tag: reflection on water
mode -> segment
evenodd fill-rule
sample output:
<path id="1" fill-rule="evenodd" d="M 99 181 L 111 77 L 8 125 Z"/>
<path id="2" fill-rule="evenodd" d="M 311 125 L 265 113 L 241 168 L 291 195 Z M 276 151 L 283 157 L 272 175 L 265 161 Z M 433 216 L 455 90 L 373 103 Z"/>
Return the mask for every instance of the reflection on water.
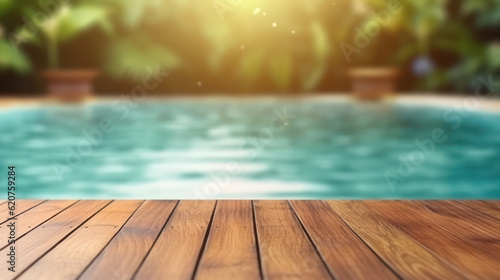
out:
<path id="1" fill-rule="evenodd" d="M 20 109 L 1 112 L 0 156 L 3 166 L 16 164 L 19 175 L 19 195 L 25 198 L 216 198 L 486 198 L 500 198 L 500 128 L 499 115 L 477 112 L 460 119 L 459 128 L 453 116 L 443 117 L 447 109 L 385 104 L 361 104 L 349 102 L 333 102 L 278 100 L 159 101 L 155 100 L 124 109 L 105 103 L 90 105 L 58 106 L 34 109 Z M 432 152 L 401 168 L 412 152 L 423 152 L 414 141 L 431 139 L 434 129 L 442 129 L 446 137 L 444 143 L 435 143 Z M 388 183 L 388 174 L 392 174 L 396 178 Z"/>

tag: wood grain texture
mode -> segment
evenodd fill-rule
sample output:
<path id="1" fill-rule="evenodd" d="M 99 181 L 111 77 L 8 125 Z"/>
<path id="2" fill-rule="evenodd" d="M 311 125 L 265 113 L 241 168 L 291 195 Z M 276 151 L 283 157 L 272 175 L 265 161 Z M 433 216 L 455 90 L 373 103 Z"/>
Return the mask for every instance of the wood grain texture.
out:
<path id="1" fill-rule="evenodd" d="M 110 280 L 115 279 L 120 280 L 131 279 L 148 253 L 177 203 L 176 201 L 146 201 L 134 214 L 97 258 L 93 261 L 89 268 L 84 272 L 80 279 L 99 280 Z"/>
<path id="2" fill-rule="evenodd" d="M 356 235 L 324 201 L 290 201 L 291 204 L 322 257 L 325 261 L 333 275 L 338 279 L 399 279 L 368 246 Z"/>
<path id="3" fill-rule="evenodd" d="M 500 243 L 499 201 L 250 201 L 164 201 L 84 201 L 29 201 L 19 200 L 19 209 L 16 248 L 17 260 L 15 273 L 0 273 L 0 280 L 18 279 L 161 279 L 312 279 L 392 279 L 396 276 L 402 279 L 499 279 Z M 9 247 L 0 248 L 0 255 L 6 256 Z M 7 272 L 7 262 L 1 262 L 0 269 Z M 2 231 L 5 225 L 0 225 L 0 236 Z"/>
<path id="4" fill-rule="evenodd" d="M 410 201 L 407 207 L 414 207 L 415 211 L 421 210 L 425 213 L 428 219 L 432 219 L 432 221 L 450 234 L 458 238 L 462 241 L 462 247 L 467 250 L 469 255 L 474 255 L 482 262 L 484 266 L 488 265 L 497 267 L 500 263 L 500 230 L 500 224 L 496 219 L 455 201 Z M 495 272 L 490 270 L 492 274 Z"/>
<path id="5" fill-rule="evenodd" d="M 86 222 L 53 249 L 41 258 L 25 273 L 21 275 L 19 279 L 59 280 L 66 279 L 76 279 L 108 243 L 137 209 L 141 205 L 142 201 L 114 201 Z"/>
<path id="6" fill-rule="evenodd" d="M 392 225 L 396 226 L 417 241 L 431 250 L 436 254 L 461 270 L 472 279 L 491 279 L 498 274 L 498 268 L 500 265 L 500 259 L 485 254 L 472 243 L 471 240 L 460 238 L 444 229 L 456 226 L 448 224 L 455 222 L 445 219 L 438 222 L 430 217 L 427 209 L 406 201 L 402 202 L 396 201 L 365 201 L 372 211 L 378 213 L 381 217 Z"/>
<path id="7" fill-rule="evenodd" d="M 460 203 L 466 206 L 472 211 L 478 211 L 490 216 L 490 217 L 494 218 L 498 221 L 500 221 L 500 202 L 498 201 L 483 201 L 475 200 L 473 201 L 461 201 L 457 202 Z"/>
<path id="8" fill-rule="evenodd" d="M 16 200 L 15 203 L 15 213 L 14 217 L 16 217 L 31 209 L 32 208 L 45 202 L 45 200 Z M 3 205 L 4 208 L 3 211 L 0 211 L 0 224 L 4 224 L 7 220 L 11 218 L 8 207 L 12 204 L 8 203 Z"/>
<path id="9" fill-rule="evenodd" d="M 384 220 L 361 201 L 328 201 L 328 203 L 335 211 L 364 241 L 374 251 L 400 276 L 405 279 L 467 279 L 461 271 L 436 255 L 431 251 L 397 228 Z"/>
<path id="10" fill-rule="evenodd" d="M 180 201 L 164 229 L 161 233 L 146 259 L 136 275 L 135 279 L 192 279 L 198 259 L 200 255 L 207 231 L 216 203 L 215 201 Z"/>
<path id="11" fill-rule="evenodd" d="M 303 230 L 292 209 L 287 201 L 255 201 L 255 215 L 261 260 L 262 273 L 265 279 L 331 279 L 329 272 Z"/>
<path id="12" fill-rule="evenodd" d="M 111 201 L 80 201 L 41 225 L 20 239 L 16 241 L 17 254 L 22 256 L 22 261 L 18 262 L 16 266 L 16 273 L 0 274 L 0 279 L 12 279 L 20 274 L 43 255 L 49 251 L 63 239 L 72 232 L 80 225 L 110 202 Z M 6 263 L 1 262 L 1 267 L 2 271 L 7 271 Z M 8 247 L 0 251 L 0 255 L 6 255 Z"/>
<path id="13" fill-rule="evenodd" d="M 206 247 L 197 270 L 196 279 L 205 280 L 227 280 L 238 279 L 242 280 L 249 279 L 260 279 L 260 271 L 258 259 L 258 255 L 254 229 L 253 212 L 252 201 L 245 200 L 231 201 L 224 200 L 218 202 L 214 216 Z"/>
<path id="14" fill-rule="evenodd" d="M 453 201 L 411 201 L 407 204 L 410 206 L 417 206 L 421 209 L 426 210 L 426 214 L 433 218 L 437 221 L 442 220 L 446 220 L 450 223 L 448 227 L 449 231 L 455 231 L 459 228 L 462 232 L 466 228 L 473 229 L 491 238 L 495 238 L 499 237 L 500 225 L 497 220 L 487 215 L 475 210 L 470 209 L 464 205 Z M 461 232 L 457 232 L 458 235 Z"/>
<path id="15" fill-rule="evenodd" d="M 16 238 L 19 239 L 27 233 L 46 221 L 64 210 L 72 205 L 78 201 L 75 200 L 52 200 L 41 204 L 37 206 L 17 217 L 16 226 Z M 0 226 L 0 236 L 8 236 L 10 230 L 8 227 L 9 223 L 5 223 Z M 0 240 L 0 249 L 4 248 L 8 245 L 7 240 Z"/>

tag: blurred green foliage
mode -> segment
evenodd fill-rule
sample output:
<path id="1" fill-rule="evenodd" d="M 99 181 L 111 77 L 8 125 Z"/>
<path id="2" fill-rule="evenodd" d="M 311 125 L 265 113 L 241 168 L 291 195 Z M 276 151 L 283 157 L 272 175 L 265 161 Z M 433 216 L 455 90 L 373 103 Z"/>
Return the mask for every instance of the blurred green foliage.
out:
<path id="1" fill-rule="evenodd" d="M 54 0 L 0 0 L 0 48 L 0 69 L 13 69 L 20 72 L 30 71 L 32 64 L 23 51 L 24 44 L 34 44 L 46 49 L 49 67 L 59 67 L 58 49 L 59 43 L 75 40 L 79 35 L 99 29 L 107 38 L 100 54 L 103 69 L 112 77 L 131 77 L 139 80 L 152 69 L 167 69 L 210 80 L 215 77 L 238 85 L 243 90 L 256 90 L 259 83 L 268 83 L 281 92 L 299 87 L 303 91 L 313 91 L 324 81 L 345 79 L 343 75 L 347 67 L 391 65 L 408 68 L 414 59 L 422 56 L 429 57 L 437 64 L 430 74 L 420 78 L 422 86 L 433 89 L 444 87 L 468 90 L 476 75 L 487 73 L 498 73 L 500 66 L 500 48 L 497 42 L 478 38 L 476 33 L 489 28 L 497 29 L 500 25 L 500 0 L 469 0 L 455 1 L 447 0 L 391 1 L 401 6 L 400 12 L 392 13 L 385 24 L 380 24 L 380 33 L 369 40 L 367 47 L 360 48 L 352 55 L 353 61 L 348 63 L 339 45 L 343 43 L 352 44 L 359 31 L 369 24 L 380 20 L 380 15 L 386 11 L 391 0 L 305 0 L 287 1 L 243 0 L 141 0 L 83 0 L 67 1 L 61 6 Z M 19 18 L 27 18 L 36 23 L 35 33 L 30 23 Z M 45 14 L 45 20 L 36 22 L 35 18 L 41 18 L 40 13 Z M 443 53 L 452 58 L 446 60 L 440 59 Z"/>
<path id="2" fill-rule="evenodd" d="M 8 69 L 12 69 L 20 73 L 24 73 L 28 72 L 31 68 L 30 62 L 26 54 L 19 49 L 13 44 L 8 40 L 5 28 L 3 25 L 1 20 L 5 17 L 7 12 L 13 7 L 14 1 L 0 0 L 0 71 Z"/>
<path id="3" fill-rule="evenodd" d="M 451 68 L 449 72 L 450 80 L 460 89 L 474 88 L 478 82 L 476 78 L 480 75 L 487 78 L 491 75 L 493 80 L 498 81 L 500 78 L 500 41 L 496 35 L 486 43 L 475 40 L 474 33 L 470 30 L 487 30 L 487 33 L 498 34 L 500 25 L 500 0 L 476 0 L 474 1 L 465 1 L 460 8 L 461 19 L 456 22 L 455 40 L 447 42 L 449 49 L 456 52 L 460 57 L 459 62 Z M 469 26 L 464 24 L 468 22 L 477 28 L 473 29 Z"/>
<path id="4" fill-rule="evenodd" d="M 9 13 L 16 14 L 22 17 L 22 22 L 14 29 L 9 32 L 8 39 L 11 47 L 19 53 L 23 44 L 35 44 L 43 47 L 47 53 L 47 64 L 48 68 L 59 68 L 59 44 L 71 40 L 96 25 L 101 25 L 106 28 L 110 28 L 107 19 L 107 9 L 100 5 L 93 5 L 85 2 L 73 4 L 69 4 L 65 2 L 60 3 L 56 1 L 41 1 L 37 2 L 29 1 L 0 0 L 2 3 L 2 9 L 4 17 Z"/>

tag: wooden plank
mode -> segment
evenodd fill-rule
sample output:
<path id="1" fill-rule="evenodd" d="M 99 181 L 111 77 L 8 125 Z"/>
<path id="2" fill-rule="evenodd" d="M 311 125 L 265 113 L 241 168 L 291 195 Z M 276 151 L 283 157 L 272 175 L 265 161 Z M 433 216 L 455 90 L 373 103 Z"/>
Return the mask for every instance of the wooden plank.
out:
<path id="1" fill-rule="evenodd" d="M 424 209 L 429 216 L 439 220 L 453 220 L 453 222 L 448 225 L 454 227 L 449 230 L 455 232 L 457 229 L 465 229 L 473 227 L 476 230 L 492 238 L 500 238 L 500 223 L 494 218 L 454 201 L 410 201 L 408 205 L 418 205 L 419 209 Z"/>
<path id="2" fill-rule="evenodd" d="M 80 201 L 54 217 L 35 229 L 16 242 L 17 255 L 22 256 L 22 261 L 19 261 L 16 266 L 16 273 L 8 273 L 13 277 L 17 276 L 64 238 L 76 229 L 80 225 L 97 212 L 107 205 L 110 201 L 103 201 Z M 3 271 L 7 271 L 7 263 L 1 262 Z M 0 251 L 0 255 L 6 255 L 8 247 Z"/>
<path id="3" fill-rule="evenodd" d="M 356 235 L 324 201 L 313 200 L 315 201 L 290 201 L 293 208 L 315 245 L 317 249 L 333 275 L 338 279 L 399 279 L 369 247 Z"/>
<path id="4" fill-rule="evenodd" d="M 45 200 L 16 200 L 15 203 L 15 213 L 14 217 L 17 217 L 32 208 L 45 202 Z M 5 211 L 0 211 L 0 224 L 6 223 L 9 218 L 12 218 L 9 213 L 8 208 L 6 208 L 13 204 L 9 203 L 2 206 L 5 207 Z"/>
<path id="5" fill-rule="evenodd" d="M 332 277 L 340 279 L 392 279 L 395 275 L 384 266 L 384 262 L 403 279 L 497 279 L 500 265 L 500 225 L 499 221 L 500 201 L 327 201 L 257 201 L 253 210 L 251 201 L 183 201 L 175 208 L 175 202 L 161 201 L 147 201 L 134 212 L 133 206 L 126 216 L 121 207 L 105 207 L 110 201 L 32 201 L 18 200 L 17 259 L 16 273 L 0 273 L 0 279 L 65 279 L 131 279 L 137 270 L 136 279 L 242 279 L 279 278 L 328 279 Z M 6 224 L 0 226 L 0 235 L 6 235 Z M 7 255 L 8 249 L 0 247 L 0 255 Z M 2 262 L 0 269 L 7 271 L 7 262 Z"/>
<path id="6" fill-rule="evenodd" d="M 177 206 L 167 224 L 154 245 L 134 279 L 192 279 L 195 269 L 205 237 L 216 203 L 215 201 L 209 201 L 199 200 L 197 201 L 181 201 Z"/>
<path id="7" fill-rule="evenodd" d="M 115 279 L 119 280 L 124 279 L 131 279 L 148 253 L 177 203 L 176 201 L 146 201 L 134 214 L 108 245 L 92 263 L 79 279 Z"/>
<path id="8" fill-rule="evenodd" d="M 452 266 L 394 226 L 385 221 L 365 204 L 361 201 L 328 201 L 328 203 L 335 211 L 363 240 L 374 251 L 401 277 L 407 279 L 467 279 L 460 270 Z"/>
<path id="9" fill-rule="evenodd" d="M 41 204 L 37 206 L 17 217 L 16 224 L 16 238 L 19 239 L 27 233 L 54 216 L 63 211 L 70 206 L 77 202 L 77 200 L 52 200 Z M 4 224 L 0 225 L 0 236 L 8 236 L 9 230 L 8 226 L 9 222 Z M 0 243 L 0 249 L 2 249 L 8 245 L 7 240 L 2 240 Z"/>
<path id="10" fill-rule="evenodd" d="M 265 279 L 331 279 L 330 274 L 302 228 L 293 211 L 287 201 L 254 201 L 255 216 L 261 261 L 262 272 Z"/>
<path id="11" fill-rule="evenodd" d="M 472 201 L 460 201 L 458 202 L 468 207 L 472 210 L 478 211 L 487 215 L 499 221 L 500 221 L 500 202 L 496 201 L 483 201 L 476 200 Z"/>
<path id="12" fill-rule="evenodd" d="M 496 275 L 498 275 L 498 268 L 500 265 L 500 258 L 493 258 L 477 249 L 477 246 L 486 246 L 479 244 L 475 245 L 472 240 L 459 238 L 444 229 L 446 228 L 455 227 L 453 220 L 447 219 L 443 219 L 435 220 L 425 208 L 419 207 L 408 201 L 364 201 L 370 208 L 391 224 L 396 226 L 417 241 L 428 248 L 451 264 L 468 274 L 472 278 L 492 279 Z M 489 249 L 494 249 L 490 246 L 485 247 Z"/>
<path id="13" fill-rule="evenodd" d="M 49 279 L 53 280 L 62 279 L 76 279 L 83 271 L 102 250 L 130 217 L 142 203 L 142 201 L 114 201 L 82 225 L 53 249 L 32 265 L 19 279 Z"/>
<path id="14" fill-rule="evenodd" d="M 197 270 L 196 279 L 215 279 L 219 280 L 246 279 L 260 279 L 260 272 L 254 227 L 252 201 L 246 200 L 231 201 L 224 200 L 218 201 L 204 253 Z"/>
<path id="15" fill-rule="evenodd" d="M 453 201 L 411 201 L 407 206 L 424 211 L 427 217 L 431 218 L 434 223 L 448 232 L 449 234 L 461 239 L 465 243 L 470 245 L 470 254 L 474 253 L 479 257 L 484 259 L 486 263 L 488 259 L 495 263 L 500 264 L 500 254 L 494 252 L 500 252 L 500 243 L 497 241 L 500 240 L 500 224 L 495 218 L 463 205 L 463 204 Z"/>
<path id="16" fill-rule="evenodd" d="M 408 201 L 407 206 L 417 211 L 421 211 L 436 224 L 453 235 L 466 241 L 477 241 L 475 247 L 482 249 L 487 253 L 494 247 L 500 251 L 500 245 L 497 241 L 500 237 L 500 224 L 494 218 L 471 209 L 459 203 L 448 201 Z M 442 226 L 443 222 L 447 226 Z"/>

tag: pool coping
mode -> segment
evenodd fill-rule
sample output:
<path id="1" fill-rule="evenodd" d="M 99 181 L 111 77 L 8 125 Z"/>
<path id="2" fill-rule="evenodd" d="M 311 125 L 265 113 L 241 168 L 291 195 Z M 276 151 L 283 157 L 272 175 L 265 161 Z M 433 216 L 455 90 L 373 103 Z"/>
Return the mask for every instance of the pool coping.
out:
<path id="1" fill-rule="evenodd" d="M 441 94 L 403 93 L 399 95 L 388 97 L 380 101 L 383 104 L 414 105 L 421 106 L 450 108 L 458 110 L 463 109 L 470 111 L 483 111 L 500 113 L 500 96 L 478 96 L 461 94 L 445 95 Z M 245 95 L 239 96 L 231 96 L 218 94 L 197 96 L 189 95 L 191 96 L 170 95 L 166 96 L 154 95 L 143 101 L 134 101 L 137 102 L 142 102 L 154 100 L 184 101 L 189 101 L 196 100 L 201 102 L 225 100 L 253 100 L 257 99 L 264 100 L 292 100 L 296 101 L 305 100 L 311 100 L 325 102 L 357 102 L 357 100 L 347 93 L 328 93 L 330 94 L 290 95 L 254 96 Z M 43 105 L 66 104 L 64 103 L 56 102 L 46 97 L 41 96 L 19 97 L 2 97 L 0 99 L 0 110 L 9 109 L 16 109 L 30 107 L 38 107 Z M 120 95 L 102 95 L 79 104 L 92 104 L 122 100 L 128 96 Z"/>

